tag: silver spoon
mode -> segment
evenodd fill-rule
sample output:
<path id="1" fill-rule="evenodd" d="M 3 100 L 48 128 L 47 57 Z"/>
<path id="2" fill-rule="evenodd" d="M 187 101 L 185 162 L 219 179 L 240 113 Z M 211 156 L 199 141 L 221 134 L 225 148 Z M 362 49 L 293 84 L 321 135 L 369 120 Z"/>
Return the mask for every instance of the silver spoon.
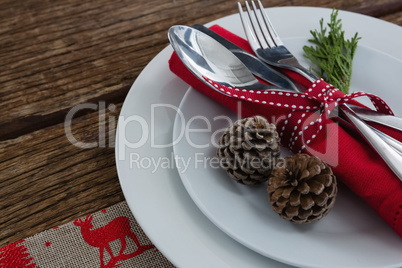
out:
<path id="1" fill-rule="evenodd" d="M 294 92 L 294 89 L 284 89 L 269 85 L 264 84 L 257 80 L 245 65 L 231 52 L 212 38 L 202 32 L 186 26 L 177 25 L 171 27 L 168 32 L 168 36 L 171 44 L 179 58 L 194 75 L 212 88 L 216 90 L 210 83 L 206 82 L 205 77 L 223 85 L 237 88 L 259 90 L 281 90 Z M 223 92 L 219 91 L 220 93 L 224 94 Z"/>

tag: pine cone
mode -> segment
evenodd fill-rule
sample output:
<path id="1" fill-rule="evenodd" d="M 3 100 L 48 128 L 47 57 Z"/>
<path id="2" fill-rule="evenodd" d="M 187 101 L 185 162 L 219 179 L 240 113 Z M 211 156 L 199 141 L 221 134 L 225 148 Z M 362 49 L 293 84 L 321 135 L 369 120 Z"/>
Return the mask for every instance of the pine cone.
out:
<path id="1" fill-rule="evenodd" d="M 219 146 L 217 154 L 220 159 L 220 166 L 226 170 L 230 177 L 240 183 L 248 185 L 255 185 L 263 182 L 267 180 L 280 155 L 280 139 L 274 124 L 268 123 L 266 119 L 260 116 L 247 118 L 238 120 L 231 126 L 226 129 L 219 141 Z"/>
<path id="2" fill-rule="evenodd" d="M 316 221 L 327 215 L 330 210 L 334 205 L 337 192 L 337 183 L 336 178 L 333 174 L 331 168 L 325 163 L 318 158 L 303 154 L 292 155 L 280 160 L 273 170 L 268 181 L 267 191 L 269 196 L 268 200 L 271 204 L 275 212 L 285 219 L 295 223 L 308 223 Z"/>

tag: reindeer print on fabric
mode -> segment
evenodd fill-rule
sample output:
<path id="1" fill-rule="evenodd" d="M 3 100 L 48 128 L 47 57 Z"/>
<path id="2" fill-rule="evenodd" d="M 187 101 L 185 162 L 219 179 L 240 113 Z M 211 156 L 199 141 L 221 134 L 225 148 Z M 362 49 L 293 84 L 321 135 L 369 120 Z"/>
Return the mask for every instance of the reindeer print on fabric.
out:
<path id="1" fill-rule="evenodd" d="M 93 224 L 91 223 L 93 219 L 92 215 L 87 215 L 85 219 L 86 220 L 76 219 L 73 224 L 81 228 L 81 235 L 88 245 L 99 248 L 101 267 L 117 267 L 117 262 L 132 258 L 140 254 L 149 249 L 155 248 L 155 245 L 141 245 L 136 235 L 132 232 L 129 219 L 127 217 L 121 216 L 114 219 L 104 226 L 99 228 L 93 229 Z M 121 246 L 118 256 L 114 256 L 109 243 L 119 239 Z M 135 251 L 131 253 L 124 253 L 126 248 L 127 240 L 126 242 L 127 237 L 133 240 L 137 247 Z M 106 265 L 104 256 L 105 249 L 110 256 L 109 262 Z"/>

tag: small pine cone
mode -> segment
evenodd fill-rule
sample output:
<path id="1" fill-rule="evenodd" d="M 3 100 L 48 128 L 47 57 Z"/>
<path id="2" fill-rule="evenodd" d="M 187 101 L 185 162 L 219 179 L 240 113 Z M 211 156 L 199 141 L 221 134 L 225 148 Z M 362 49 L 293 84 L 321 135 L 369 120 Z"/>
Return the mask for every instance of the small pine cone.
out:
<path id="1" fill-rule="evenodd" d="M 330 210 L 334 205 L 337 192 L 337 183 L 336 178 L 333 174 L 331 168 L 325 163 L 318 158 L 304 154 L 299 154 L 282 158 L 273 170 L 269 179 L 267 188 L 268 196 L 268 200 L 272 206 L 274 211 L 278 213 L 282 218 L 298 224 L 314 222 L 327 215 Z"/>
<path id="2" fill-rule="evenodd" d="M 231 178 L 240 183 L 248 185 L 254 185 L 259 184 L 267 180 L 280 155 L 280 139 L 274 124 L 268 123 L 266 119 L 260 116 L 256 116 L 238 120 L 226 129 L 219 141 L 219 147 L 217 151 L 221 167 L 226 170 Z"/>

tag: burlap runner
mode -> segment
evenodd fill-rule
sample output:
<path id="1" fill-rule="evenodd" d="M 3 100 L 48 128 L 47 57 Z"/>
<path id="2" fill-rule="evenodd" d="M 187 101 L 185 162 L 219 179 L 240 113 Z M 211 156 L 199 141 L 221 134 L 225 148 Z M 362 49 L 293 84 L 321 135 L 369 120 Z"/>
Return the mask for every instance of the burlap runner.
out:
<path id="1" fill-rule="evenodd" d="M 154 246 L 144 233 L 134 218 L 126 202 L 122 202 L 81 219 L 47 230 L 25 239 L 8 245 L 0 249 L 0 267 L 4 268 L 33 267 L 49 268 L 62 267 L 164 267 L 174 267 Z"/>

